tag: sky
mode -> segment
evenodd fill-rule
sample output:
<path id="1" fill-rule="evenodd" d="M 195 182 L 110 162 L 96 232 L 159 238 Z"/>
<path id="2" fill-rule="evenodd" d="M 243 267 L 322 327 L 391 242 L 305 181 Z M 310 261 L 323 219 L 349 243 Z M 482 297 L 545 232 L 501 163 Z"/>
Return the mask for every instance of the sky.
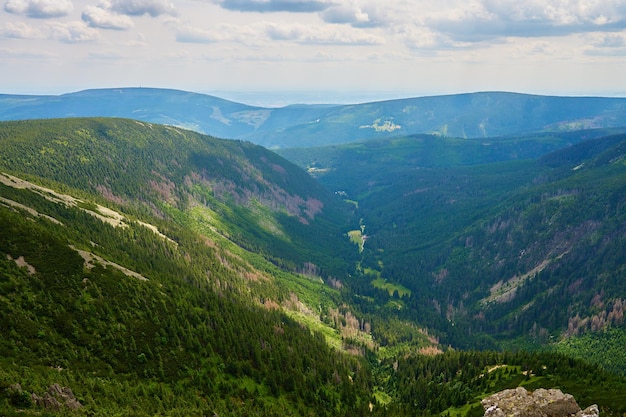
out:
<path id="1" fill-rule="evenodd" d="M 93 88 L 144 87 L 171 88 L 216 95 L 250 104 L 276 106 L 294 103 L 340 103 L 480 91 L 511 91 L 536 94 L 626 96 L 626 0 L 204 0 L 0 0 L 0 94 L 59 94 Z"/>

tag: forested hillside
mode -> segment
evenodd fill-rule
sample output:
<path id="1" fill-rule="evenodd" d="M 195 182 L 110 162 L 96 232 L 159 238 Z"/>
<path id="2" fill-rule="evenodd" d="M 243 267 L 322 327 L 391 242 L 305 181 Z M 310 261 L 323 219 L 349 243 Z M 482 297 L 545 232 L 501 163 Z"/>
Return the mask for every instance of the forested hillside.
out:
<path id="1" fill-rule="evenodd" d="M 268 151 L 248 143 L 219 140 L 184 130 L 120 119 L 71 119 L 4 123 L 0 125 L 0 235 L 0 285 L 1 333 L 0 410 L 25 409 L 37 416 L 47 405 L 36 402 L 30 393 L 43 396 L 54 383 L 71 389 L 82 407 L 74 412 L 83 415 L 204 415 L 211 413 L 242 416 L 252 412 L 267 415 L 343 415 L 366 410 L 371 399 L 371 379 L 366 361 L 345 351 L 342 333 L 321 317 L 339 316 L 339 291 L 324 283 L 336 272 L 344 274 L 352 248 L 340 229 L 347 216 L 342 203 L 311 180 L 304 172 Z M 345 247 L 347 258 L 335 257 Z M 62 400 L 59 412 L 68 411 Z"/>
<path id="2" fill-rule="evenodd" d="M 10 416 L 10 410 L 26 409 L 29 415 L 38 415 L 46 407 L 32 400 L 31 393 L 43 396 L 54 383 L 71 389 L 82 407 L 74 412 L 78 415 L 204 415 L 211 413 L 242 416 L 252 412 L 267 415 L 323 415 L 327 410 L 332 415 L 350 414 L 367 406 L 369 397 L 367 366 L 360 359 L 331 349 L 322 333 L 312 331 L 280 311 L 279 302 L 298 299 L 288 289 L 262 281 L 274 281 L 271 270 L 256 269 L 227 248 L 181 226 L 172 225 L 166 231 L 176 242 L 155 233 L 151 228 L 134 220 L 115 226 L 93 214 L 91 202 L 73 206 L 51 201 L 49 194 L 3 186 L 0 208 L 0 308 L 2 319 L 0 323 L 0 410 Z M 69 408 L 63 404 L 57 411 L 65 416 Z M 261 295 L 267 304 L 258 301 Z"/>
<path id="3" fill-rule="evenodd" d="M 291 269 L 295 270 L 311 263 L 331 274 L 337 271 L 345 272 L 345 262 L 336 258 L 337 253 L 349 259 L 349 246 L 341 236 L 349 217 L 348 207 L 295 166 L 263 148 L 241 141 L 220 140 L 185 130 L 122 119 L 66 119 L 3 123 L 0 136 L 5 151 L 0 156 L 0 167 L 9 172 L 17 172 L 97 196 L 99 201 L 118 206 L 135 214 L 146 214 L 157 218 L 185 223 L 194 222 L 193 227 L 209 227 L 239 244 L 274 259 L 276 263 L 288 263 Z"/>
<path id="4" fill-rule="evenodd" d="M 446 342 L 458 347 L 478 348 L 547 346 L 566 337 L 554 347 L 595 360 L 623 373 L 626 363 L 619 355 L 603 355 L 601 348 L 595 355 L 574 340 L 580 336 L 601 335 L 608 328 L 621 329 L 605 342 L 609 345 L 623 339 L 624 274 L 626 270 L 624 233 L 626 226 L 626 170 L 623 134 L 611 135 L 606 131 L 583 131 L 577 133 L 506 138 L 489 142 L 419 136 L 302 151 L 299 161 L 292 150 L 281 152 L 304 166 L 323 183 L 357 205 L 365 238 L 361 262 L 364 279 L 359 281 L 355 302 L 366 312 L 389 300 L 401 307 L 396 317 L 413 319 Z M 566 147 L 543 156 L 545 149 Z"/>
<path id="5" fill-rule="evenodd" d="M 0 414 L 8 416 L 65 415 L 85 416 L 220 415 L 332 416 L 481 415 L 480 399 L 496 391 L 516 386 L 561 388 L 574 395 L 582 406 L 598 403 L 604 415 L 617 416 L 626 412 L 623 347 L 623 261 L 626 182 L 623 134 L 589 140 L 539 159 L 481 163 L 481 152 L 457 152 L 475 164 L 415 166 L 401 157 L 393 160 L 380 144 L 361 147 L 352 166 L 371 171 L 363 184 L 346 173 L 340 194 L 325 189 L 302 170 L 267 150 L 245 142 L 220 140 L 185 130 L 130 120 L 97 118 L 0 122 Z M 340 165 L 319 178 L 328 184 L 342 184 Z M 509 142 L 519 149 L 525 148 L 521 139 Z M 517 352 L 476 351 L 479 347 Z"/>
<path id="6" fill-rule="evenodd" d="M 529 387 L 559 387 L 574 394 L 582 404 L 600 403 L 604 415 L 621 415 L 626 409 L 622 394 L 626 381 L 595 367 L 554 354 L 449 353 L 433 356 L 403 354 L 380 362 L 368 354 L 368 361 L 331 350 L 323 337 L 277 311 L 243 302 L 235 284 L 242 280 L 212 254 L 212 249 L 188 236 L 176 246 L 142 226 L 114 227 L 76 207 L 67 209 L 28 191 L 12 195 L 26 205 L 39 207 L 37 213 L 25 211 L 12 202 L 13 210 L 0 205 L 2 249 L 8 256 L 0 259 L 2 324 L 0 382 L 0 407 L 4 415 L 39 415 L 45 409 L 48 415 L 223 415 L 432 415 L 443 411 L 480 416 L 479 398 L 502 389 L 522 385 Z M 42 398 L 55 383 L 71 391 L 80 405 L 73 412 L 64 401 L 59 409 L 45 407 L 32 399 L 31 392 Z M 133 259 L 153 261 L 153 267 L 138 264 L 134 267 L 144 275 L 138 276 L 99 259 L 117 259 L 116 250 L 121 248 L 133 251 Z M 44 217 L 44 212 L 54 216 L 58 223 Z M 86 250 L 67 245 L 68 240 Z"/>

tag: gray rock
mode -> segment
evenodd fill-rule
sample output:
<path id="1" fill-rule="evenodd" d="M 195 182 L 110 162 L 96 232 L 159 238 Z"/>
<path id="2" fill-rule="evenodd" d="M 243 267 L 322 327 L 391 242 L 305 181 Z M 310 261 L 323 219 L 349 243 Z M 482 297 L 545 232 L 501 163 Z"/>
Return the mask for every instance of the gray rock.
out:
<path id="1" fill-rule="evenodd" d="M 70 409 L 74 410 L 82 407 L 82 405 L 76 398 L 70 388 L 66 387 L 62 387 L 58 384 L 54 384 L 50 386 L 48 391 L 41 395 L 42 396 L 32 393 L 32 399 L 35 404 L 46 409 L 59 411 L 64 406 Z"/>
<path id="2" fill-rule="evenodd" d="M 484 417 L 599 417 L 599 411 L 596 405 L 591 406 L 583 411 L 574 399 L 572 395 L 563 393 L 557 389 L 538 389 L 531 393 L 521 386 L 515 389 L 504 390 L 484 399 L 482 402 L 485 412 Z"/>
<path id="3" fill-rule="evenodd" d="M 576 417 L 599 417 L 599 410 L 598 406 L 594 404 L 590 406 L 578 413 L 577 413 Z"/>

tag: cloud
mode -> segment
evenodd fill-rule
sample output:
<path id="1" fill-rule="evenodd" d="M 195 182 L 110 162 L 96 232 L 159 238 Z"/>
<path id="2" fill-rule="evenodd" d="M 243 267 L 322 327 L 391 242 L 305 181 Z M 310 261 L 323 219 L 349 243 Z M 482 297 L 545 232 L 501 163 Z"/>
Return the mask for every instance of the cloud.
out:
<path id="1" fill-rule="evenodd" d="M 585 55 L 592 57 L 621 57 L 626 56 L 626 48 L 613 48 L 609 49 L 589 49 L 585 51 Z"/>
<path id="2" fill-rule="evenodd" d="M 384 43 L 384 39 L 362 30 L 347 26 L 329 25 L 315 25 L 295 23 L 279 23 L 267 22 L 257 22 L 251 25 L 241 25 L 223 24 L 208 30 L 188 25 L 184 23 L 178 23 L 176 29 L 176 41 L 183 43 L 204 43 L 229 42 L 259 47 L 268 46 L 267 41 L 274 42 L 285 42 L 302 45 L 378 45 Z"/>
<path id="3" fill-rule="evenodd" d="M 590 39 L 590 43 L 595 47 L 608 48 L 619 48 L 626 47 L 626 34 L 598 34 Z"/>
<path id="4" fill-rule="evenodd" d="M 92 59 L 102 61 L 112 61 L 114 62 L 128 57 L 126 55 L 118 53 L 117 51 L 105 51 L 96 50 L 88 52 L 87 56 Z"/>
<path id="5" fill-rule="evenodd" d="M 324 20 L 329 23 L 360 24 L 365 23 L 369 21 L 369 15 L 355 4 L 341 4 L 327 9 L 320 14 Z"/>
<path id="6" fill-rule="evenodd" d="M 49 18 L 65 16 L 73 10 L 73 5 L 71 1 L 67 0 L 7 0 L 4 6 L 4 10 L 9 13 L 25 15 L 32 18 Z"/>
<path id="7" fill-rule="evenodd" d="M 0 28 L 0 37 L 8 38 L 23 39 L 38 39 L 43 37 L 43 34 L 37 29 L 24 23 L 20 22 L 12 23 L 14 22 L 10 22 L 1 27 Z"/>
<path id="8" fill-rule="evenodd" d="M 114 13 L 101 7 L 88 6 L 82 14 L 82 20 L 87 23 L 91 27 L 96 28 L 120 30 L 126 30 L 131 28 L 134 26 L 132 20 L 127 16 Z"/>
<path id="9" fill-rule="evenodd" d="M 246 12 L 261 12 L 259 13 L 276 12 L 312 13 L 322 11 L 334 4 L 326 0 L 214 0 L 215 3 L 225 9 Z"/>
<path id="10" fill-rule="evenodd" d="M 148 15 L 152 17 L 157 17 L 163 15 L 177 16 L 176 8 L 170 3 L 165 3 L 160 0 L 104 0 L 97 6 L 87 6 L 81 16 L 83 21 L 93 28 L 111 29 L 118 30 L 128 30 L 135 25 L 129 16 L 139 16 Z"/>
<path id="11" fill-rule="evenodd" d="M 206 44 L 220 42 L 226 42 L 239 43 L 247 45 L 257 45 L 265 39 L 265 22 L 260 22 L 250 25 L 237 25 L 224 23 L 217 26 L 211 26 L 211 29 L 206 29 L 191 25 L 187 22 L 177 20 L 173 20 L 165 24 L 174 28 L 176 35 L 176 41 L 183 43 L 195 43 Z"/>
<path id="12" fill-rule="evenodd" d="M 59 58 L 58 55 L 49 51 L 33 50 L 26 50 L 23 48 L 16 49 L 0 48 L 0 62 L 4 62 L 11 63 L 29 61 L 44 64 L 55 61 Z"/>
<path id="13" fill-rule="evenodd" d="M 597 33 L 586 36 L 586 42 L 589 46 L 584 51 L 585 55 L 590 56 L 622 56 L 626 55 L 626 33 Z"/>
<path id="14" fill-rule="evenodd" d="M 179 28 L 176 32 L 176 41 L 184 43 L 212 43 L 224 40 L 221 36 L 213 32 L 198 28 L 187 26 Z"/>
<path id="15" fill-rule="evenodd" d="M 390 23 L 385 9 L 381 9 L 376 5 L 361 5 L 357 4 L 356 0 L 349 2 L 345 2 L 328 8 L 320 13 L 320 17 L 327 23 L 344 24 L 348 24 L 355 27 L 375 27 L 384 26 Z"/>
<path id="16" fill-rule="evenodd" d="M 159 0 L 112 0 L 105 4 L 107 9 L 123 15 L 138 16 L 148 15 L 152 17 L 156 17 L 162 15 L 170 15 L 174 16 L 178 14 L 173 4 L 169 3 L 165 3 Z"/>
<path id="17" fill-rule="evenodd" d="M 454 41 L 449 37 L 441 33 L 430 30 L 428 28 L 413 26 L 406 26 L 397 29 L 397 34 L 406 47 L 412 51 L 427 55 L 437 55 L 438 52 L 446 50 L 463 49 L 467 48 L 469 44 Z"/>
<path id="18" fill-rule="evenodd" d="M 73 21 L 75 22 L 63 23 L 56 23 L 50 24 L 50 27 L 52 38 L 65 43 L 77 43 L 94 41 L 100 38 L 97 30 L 88 26 L 85 22 L 79 21 Z"/>
<path id="19" fill-rule="evenodd" d="M 626 3 L 622 0 L 529 0 L 525 1 L 511 0 L 481 0 L 477 1 L 461 3 L 456 8 L 428 16 L 425 20 L 426 25 L 432 29 L 446 34 L 456 40 L 472 42 L 495 39 L 502 37 L 526 37 L 559 36 L 600 31 L 615 31 L 626 28 Z"/>
<path id="20" fill-rule="evenodd" d="M 315 26 L 300 24 L 280 25 L 271 23 L 267 25 L 266 33 L 269 38 L 275 41 L 289 41 L 304 44 L 362 45 L 375 45 L 384 43 L 384 39 L 366 32 L 348 27 L 336 26 Z"/>

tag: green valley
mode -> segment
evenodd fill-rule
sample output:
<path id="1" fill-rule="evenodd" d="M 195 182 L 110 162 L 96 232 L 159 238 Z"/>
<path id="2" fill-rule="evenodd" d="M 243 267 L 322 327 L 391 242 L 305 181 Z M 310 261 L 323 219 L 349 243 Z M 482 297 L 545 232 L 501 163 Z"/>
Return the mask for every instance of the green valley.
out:
<path id="1" fill-rule="evenodd" d="M 481 399 L 502 389 L 525 385 L 528 389 L 557 387 L 574 395 L 582 406 L 598 403 L 604 416 L 621 416 L 626 410 L 626 360 L 622 352 L 625 329 L 626 134 L 619 128 L 474 139 L 459 139 L 419 134 L 328 147 L 280 151 L 282 156 L 246 141 L 218 139 L 185 129 L 136 120 L 98 117 L 0 122 L 0 414 L 8 416 L 152 416 L 237 415 L 314 416 L 482 416 Z M 377 127 L 393 126 L 382 118 Z"/>
<path id="2" fill-rule="evenodd" d="M 564 337 L 575 338 L 587 332 L 601 332 L 613 327 L 622 328 L 622 282 L 625 261 L 623 247 L 625 177 L 624 134 L 597 130 L 563 134 L 494 139 L 488 147 L 478 140 L 460 140 L 423 136 L 364 142 L 327 148 L 310 149 L 296 156 L 294 151 L 286 150 L 280 153 L 306 167 L 315 165 L 325 168 L 318 176 L 319 181 L 347 198 L 358 202 L 358 214 L 367 225 L 368 237 L 361 261 L 363 268 L 378 271 L 379 289 L 389 289 L 393 284 L 409 289 L 414 295 L 403 298 L 402 316 L 412 318 L 441 338 L 441 342 L 467 348 L 487 348 L 525 346 L 548 346 Z M 375 311 L 377 303 L 364 303 L 358 300 L 384 298 L 368 286 L 357 284 L 360 297 L 354 298 L 364 310 Z M 626 367 L 604 361 L 605 366 L 623 371 Z M 546 154 L 545 145 L 564 148 Z"/>

